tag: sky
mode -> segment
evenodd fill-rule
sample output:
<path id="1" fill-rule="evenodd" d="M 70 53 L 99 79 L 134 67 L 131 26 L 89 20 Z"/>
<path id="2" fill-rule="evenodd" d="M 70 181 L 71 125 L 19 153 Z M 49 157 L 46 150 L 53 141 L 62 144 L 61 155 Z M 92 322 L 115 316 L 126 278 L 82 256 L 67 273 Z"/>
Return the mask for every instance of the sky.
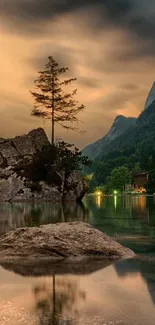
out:
<path id="1" fill-rule="evenodd" d="M 33 128 L 43 126 L 50 138 L 50 122 L 45 122 L 30 115 L 33 104 L 33 99 L 29 91 L 34 89 L 34 80 L 38 77 L 38 70 L 43 70 L 48 56 L 52 55 L 60 65 L 69 67 L 69 76 L 78 78 L 75 86 L 78 90 L 77 100 L 86 106 L 85 111 L 79 115 L 80 122 L 79 128 L 86 133 L 67 131 L 56 126 L 56 137 L 73 143 L 81 148 L 101 137 L 108 131 L 116 115 L 137 116 L 141 113 L 148 93 L 155 79 L 155 0 L 20 0 L 0 0 L 0 7 L 0 126 L 0 137 L 11 137 L 29 132 Z"/>

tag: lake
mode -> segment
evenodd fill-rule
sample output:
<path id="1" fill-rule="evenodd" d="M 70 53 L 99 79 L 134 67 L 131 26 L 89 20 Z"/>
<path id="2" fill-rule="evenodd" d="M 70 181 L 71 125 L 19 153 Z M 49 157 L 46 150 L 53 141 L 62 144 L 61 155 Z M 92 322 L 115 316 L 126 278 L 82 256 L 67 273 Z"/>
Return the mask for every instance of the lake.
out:
<path id="1" fill-rule="evenodd" d="M 93 271 L 89 267 L 85 270 L 81 271 L 77 274 L 55 274 L 49 277 L 48 273 L 41 276 L 35 276 L 31 274 L 25 275 L 17 269 L 13 271 L 10 265 L 4 265 L 0 267 L 0 325 L 72 325 L 70 324 L 78 325 L 113 325 L 117 324 L 124 325 L 154 325 L 155 321 L 155 197 L 135 196 L 136 197 L 127 196 L 104 197 L 96 196 L 87 196 L 80 205 L 69 203 L 64 205 L 56 204 L 24 204 L 20 203 L 10 204 L 0 204 L 0 235 L 18 227 L 31 226 L 50 223 L 73 221 L 79 220 L 89 223 L 100 230 L 113 237 L 122 244 L 131 248 L 139 255 L 134 259 L 120 261 L 110 265 L 100 266 L 96 264 Z"/>

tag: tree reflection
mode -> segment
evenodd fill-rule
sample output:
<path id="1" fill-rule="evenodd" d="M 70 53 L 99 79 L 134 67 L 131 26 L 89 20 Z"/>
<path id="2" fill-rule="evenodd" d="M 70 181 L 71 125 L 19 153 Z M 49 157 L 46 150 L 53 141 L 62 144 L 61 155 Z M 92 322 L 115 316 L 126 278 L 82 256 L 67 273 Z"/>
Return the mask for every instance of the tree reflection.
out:
<path id="1" fill-rule="evenodd" d="M 84 291 L 79 290 L 77 282 L 70 279 L 60 278 L 56 278 L 54 274 L 51 282 L 45 280 L 44 283 L 40 284 L 33 289 L 34 294 L 36 303 L 36 311 L 41 325 L 59 325 L 61 320 L 61 324 L 66 325 L 73 324 L 73 317 L 78 316 L 78 311 L 76 308 L 77 302 L 80 300 L 85 301 L 86 295 Z"/>
<path id="2" fill-rule="evenodd" d="M 82 221 L 89 222 L 89 209 L 85 207 L 83 203 L 70 202 L 65 204 L 59 203 L 45 203 L 41 204 L 35 203 L 31 204 L 25 203 L 14 203 L 12 204 L 8 203 L 0 205 L 0 212 L 1 216 L 0 225 L 0 234 L 3 234 L 11 230 L 15 230 L 16 228 L 28 226 L 28 227 L 33 226 L 38 226 L 42 224 L 54 223 L 61 222 L 78 221 Z"/>

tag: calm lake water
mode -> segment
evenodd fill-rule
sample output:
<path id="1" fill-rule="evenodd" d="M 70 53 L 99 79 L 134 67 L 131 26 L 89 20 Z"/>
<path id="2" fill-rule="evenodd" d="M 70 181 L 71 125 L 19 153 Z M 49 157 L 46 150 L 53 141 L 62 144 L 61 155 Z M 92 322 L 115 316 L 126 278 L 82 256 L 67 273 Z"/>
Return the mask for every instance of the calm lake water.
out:
<path id="1" fill-rule="evenodd" d="M 63 206 L 59 204 L 39 204 L 35 205 L 25 204 L 0 204 L 0 235 L 18 227 L 29 226 L 51 223 L 81 220 L 89 223 L 95 227 L 113 237 L 118 241 L 134 250 L 138 255 L 136 259 L 124 260 L 105 266 L 94 265 L 93 269 L 88 267 L 85 271 L 80 270 L 77 274 L 56 274 L 50 277 L 48 272 L 40 276 L 22 276 L 23 272 L 17 270 L 13 272 L 11 266 L 7 265 L 0 266 L 0 324 L 3 325 L 73 325 L 85 325 L 89 324 L 96 325 L 112 325 L 116 324 L 127 325 L 155 325 L 155 198 L 141 196 L 133 197 L 129 196 L 123 197 L 102 197 L 86 197 L 80 205 L 72 204 L 69 203 Z"/>

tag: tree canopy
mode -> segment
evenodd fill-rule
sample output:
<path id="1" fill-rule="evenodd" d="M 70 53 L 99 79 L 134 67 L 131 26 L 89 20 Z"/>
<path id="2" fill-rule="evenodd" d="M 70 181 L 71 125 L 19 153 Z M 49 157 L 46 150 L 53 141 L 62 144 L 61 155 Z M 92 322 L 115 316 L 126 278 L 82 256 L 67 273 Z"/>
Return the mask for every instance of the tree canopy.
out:
<path id="1" fill-rule="evenodd" d="M 64 128 L 73 130 L 78 129 L 72 124 L 79 121 L 77 115 L 86 108 L 83 104 L 79 105 L 78 101 L 74 98 L 77 93 L 77 89 L 75 89 L 71 92 L 65 92 L 63 87 L 69 85 L 77 79 L 73 78 L 62 80 L 62 75 L 66 73 L 69 70 L 68 67 L 60 67 L 59 65 L 52 56 L 49 56 L 47 62 L 45 66 L 45 70 L 37 72 L 39 73 L 38 78 L 34 81 L 39 92 L 35 91 L 30 91 L 35 101 L 33 110 L 32 111 L 32 115 L 38 117 L 51 120 L 52 126 L 52 132 L 51 143 L 54 144 L 55 132 L 55 125 L 56 123 L 60 125 Z"/>

